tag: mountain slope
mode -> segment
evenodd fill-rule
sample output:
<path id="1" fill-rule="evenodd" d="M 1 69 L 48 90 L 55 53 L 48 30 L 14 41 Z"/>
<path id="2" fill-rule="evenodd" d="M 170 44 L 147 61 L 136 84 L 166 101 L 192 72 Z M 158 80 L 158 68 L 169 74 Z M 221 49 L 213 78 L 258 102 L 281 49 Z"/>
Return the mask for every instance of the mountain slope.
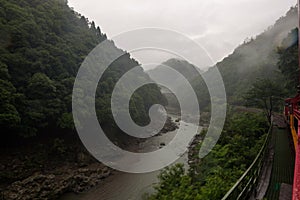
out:
<path id="1" fill-rule="evenodd" d="M 213 78 L 212 68 L 217 67 L 221 74 L 223 79 L 229 103 L 236 104 L 241 104 L 242 96 L 258 78 L 262 78 L 271 77 L 275 79 L 279 78 L 282 79 L 282 75 L 279 71 L 277 64 L 279 60 L 278 48 L 282 46 L 289 32 L 297 26 L 298 22 L 298 15 L 296 7 L 292 7 L 285 16 L 277 20 L 275 24 L 267 29 L 262 33 L 250 39 L 245 40 L 245 42 L 236 48 L 233 53 L 228 56 L 214 66 L 209 68 L 207 72 L 201 72 L 203 76 Z M 164 65 L 168 65 L 184 75 L 191 84 L 197 94 L 201 109 L 209 109 L 208 107 L 210 100 L 208 89 L 204 81 L 195 70 L 196 68 L 188 62 L 175 59 L 171 59 L 161 64 Z M 173 77 L 163 77 L 175 86 L 179 92 L 185 93 L 185 91 L 181 89 L 181 84 Z M 163 70 L 160 65 L 154 69 L 148 71 L 149 76 L 162 74 Z M 293 45 L 296 41 L 295 37 L 284 45 Z M 188 94 L 185 94 L 186 98 L 189 98 Z"/>
<path id="2" fill-rule="evenodd" d="M 162 78 L 169 84 L 174 86 L 179 89 L 180 85 L 180 82 L 178 81 L 180 77 L 176 76 L 175 77 L 168 74 L 164 67 L 169 67 L 176 70 L 177 71 L 182 75 L 189 81 L 190 81 L 198 77 L 199 73 L 203 72 L 198 68 L 184 60 L 181 60 L 173 58 L 171 59 L 170 59 L 158 66 L 153 69 L 147 71 L 147 73 L 150 77 L 153 76 L 159 77 L 162 76 L 161 78 Z"/>
<path id="3" fill-rule="evenodd" d="M 228 99 L 230 103 L 239 104 L 241 96 L 247 91 L 254 81 L 258 78 L 264 78 L 268 77 L 275 78 L 282 75 L 278 72 L 278 68 L 277 64 L 279 57 L 277 52 L 277 48 L 282 45 L 284 38 L 287 37 L 288 33 L 298 25 L 298 19 L 297 8 L 293 7 L 287 12 L 286 16 L 282 17 L 272 26 L 265 31 L 254 38 L 244 42 L 244 43 L 235 49 L 233 53 L 225 58 L 214 66 L 218 68 L 223 78 Z M 193 79 L 192 83 L 199 97 L 206 93 L 205 88 L 205 82 Z M 209 70 L 203 75 L 210 76 L 211 70 Z M 295 44 L 296 40 L 290 42 Z"/>
<path id="4" fill-rule="evenodd" d="M 0 44 L 0 99 L 1 103 L 0 110 L 0 124 L 4 138 L 17 135 L 30 136 L 45 132 L 65 132 L 74 130 L 71 110 L 71 97 L 74 80 L 81 63 L 91 50 L 98 44 L 106 39 L 106 35 L 101 32 L 100 28 L 83 16 L 69 8 L 65 0 L 51 0 L 47 1 L 33 0 L 0 0 L 0 31 L 1 35 Z M 110 108 L 110 96 L 116 82 L 128 70 L 140 64 L 131 58 L 125 51 L 123 56 L 116 60 L 104 74 L 98 86 L 96 108 L 100 123 L 109 127 L 114 125 Z M 148 108 L 154 103 L 163 103 L 164 99 L 156 85 L 148 85 L 136 92 L 131 102 L 131 114 L 136 121 L 142 123 L 147 121 Z M 136 77 L 149 80 L 149 76 L 140 69 Z M 111 50 L 123 52 L 110 42 Z M 109 53 L 105 55 L 109 60 Z"/>

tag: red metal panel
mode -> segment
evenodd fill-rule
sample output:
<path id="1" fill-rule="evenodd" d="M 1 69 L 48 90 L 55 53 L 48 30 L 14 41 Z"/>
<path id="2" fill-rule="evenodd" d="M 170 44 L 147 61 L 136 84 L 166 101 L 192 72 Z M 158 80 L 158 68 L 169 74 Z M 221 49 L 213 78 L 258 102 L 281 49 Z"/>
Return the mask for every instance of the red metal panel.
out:
<path id="1" fill-rule="evenodd" d="M 295 167 L 294 174 L 293 191 L 293 200 L 300 200 L 300 140 L 300 123 L 298 123 L 298 141 L 296 149 Z M 299 113 L 298 109 L 297 111 L 294 111 L 298 113 Z"/>
<path id="2" fill-rule="evenodd" d="M 300 111 L 299 111 L 295 109 L 293 111 L 295 117 L 299 120 L 300 120 Z M 297 130 L 299 131 L 299 129 Z M 298 132 L 298 133 L 299 133 L 300 132 Z"/>
<path id="3" fill-rule="evenodd" d="M 300 200 L 300 112 L 298 108 L 300 107 L 300 96 L 299 93 L 296 97 L 288 99 L 285 100 L 285 111 L 286 117 L 289 117 L 289 115 L 294 116 L 298 121 L 298 126 L 296 130 L 297 130 L 297 136 L 295 146 L 295 154 L 296 152 L 295 161 L 294 178 L 293 187 L 293 191 L 292 200 Z M 292 127 L 294 126 L 294 120 L 290 120 L 289 122 Z"/>
<path id="4" fill-rule="evenodd" d="M 298 121 L 298 132 L 297 130 L 298 136 L 298 140 L 297 145 L 295 151 L 296 151 L 295 164 L 294 174 L 293 191 L 293 195 L 292 199 L 295 200 L 300 200 L 300 140 L 300 124 Z M 300 114 L 298 110 L 294 110 L 294 113 Z"/>
<path id="5" fill-rule="evenodd" d="M 293 198 L 291 199 L 296 200 L 300 200 L 300 154 L 299 156 L 300 152 L 299 137 L 299 133 L 298 135 L 298 143 L 296 151 L 295 168 L 294 172 L 294 176 L 293 191 Z M 298 127 L 298 132 L 300 131 Z"/>

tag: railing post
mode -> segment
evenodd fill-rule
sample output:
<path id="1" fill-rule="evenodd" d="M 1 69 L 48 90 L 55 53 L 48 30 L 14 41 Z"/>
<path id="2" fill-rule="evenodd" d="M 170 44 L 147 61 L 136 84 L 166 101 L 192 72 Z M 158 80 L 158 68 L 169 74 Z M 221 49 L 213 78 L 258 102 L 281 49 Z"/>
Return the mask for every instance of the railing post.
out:
<path id="1" fill-rule="evenodd" d="M 266 151 L 268 148 L 269 143 L 271 135 L 272 129 L 273 124 L 271 124 L 268 131 L 267 136 L 261 148 L 254 161 L 240 178 L 234 185 L 225 195 L 222 199 L 223 200 L 236 200 L 245 199 L 249 197 L 255 188 L 256 186 L 258 177 L 263 164 L 262 163 L 262 159 L 264 159 L 266 154 Z"/>

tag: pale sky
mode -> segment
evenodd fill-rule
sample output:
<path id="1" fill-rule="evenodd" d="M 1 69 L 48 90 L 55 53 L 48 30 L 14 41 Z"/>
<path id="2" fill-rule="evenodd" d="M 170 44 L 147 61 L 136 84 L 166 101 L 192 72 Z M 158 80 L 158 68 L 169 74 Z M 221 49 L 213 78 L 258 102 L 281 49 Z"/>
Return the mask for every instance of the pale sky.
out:
<path id="1" fill-rule="evenodd" d="M 169 29 L 180 32 L 188 36 L 204 47 L 211 57 L 214 63 L 221 60 L 229 54 L 248 37 L 255 36 L 262 32 L 275 22 L 280 16 L 284 16 L 291 6 L 296 5 L 297 0 L 69 0 L 69 6 L 74 8 L 78 12 L 87 17 L 90 21 L 94 21 L 109 38 L 124 32 L 143 27 L 157 27 Z M 154 63 L 161 63 L 173 55 L 149 56 L 149 52 L 144 55 L 132 54 L 136 59 L 143 64 L 149 62 L 152 58 Z M 117 46 L 122 47 L 116 43 Z"/>

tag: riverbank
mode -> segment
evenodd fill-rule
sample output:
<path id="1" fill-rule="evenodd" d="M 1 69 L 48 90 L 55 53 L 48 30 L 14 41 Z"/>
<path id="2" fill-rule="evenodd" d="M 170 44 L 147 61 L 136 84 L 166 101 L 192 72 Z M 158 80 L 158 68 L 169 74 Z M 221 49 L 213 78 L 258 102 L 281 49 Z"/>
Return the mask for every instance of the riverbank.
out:
<path id="1" fill-rule="evenodd" d="M 95 187 L 87 192 L 79 194 L 69 193 L 62 196 L 59 200 L 118 200 L 122 199 L 127 200 L 139 200 L 143 199 L 147 194 L 151 194 L 155 191 L 154 187 L 159 181 L 158 176 L 162 170 L 160 170 L 149 173 L 137 174 L 132 174 L 128 173 L 120 172 L 114 176 L 110 176 L 101 184 Z M 156 150 L 162 148 L 161 143 L 165 143 L 167 145 L 174 137 L 177 133 L 177 130 L 163 134 L 159 134 L 144 142 L 140 143 L 140 152 L 145 150 L 149 151 Z M 184 163 L 187 170 L 188 168 L 188 154 L 186 150 L 186 153 L 178 156 L 178 160 L 173 164 L 180 163 Z M 190 132 L 190 124 L 183 122 L 177 122 L 177 124 L 182 123 L 185 131 L 180 134 L 185 134 Z M 173 118 L 174 121 L 179 118 Z"/>
<path id="2" fill-rule="evenodd" d="M 15 199 L 20 199 L 24 200 L 28 199 L 56 199 L 66 193 L 80 194 L 88 191 L 96 186 L 100 187 L 105 184 L 108 177 L 116 176 L 120 176 L 120 173 L 105 166 L 94 159 L 89 154 L 78 141 L 66 143 L 67 139 L 63 140 L 57 138 L 52 140 L 40 141 L 19 147 L 8 148 L 0 152 L 2 153 L 0 162 L 1 172 L 1 197 L 6 200 Z M 179 127 L 169 117 L 162 131 L 157 136 L 165 137 L 166 133 L 174 131 Z M 131 144 L 128 149 L 137 152 L 144 145 L 145 141 Z"/>
<path id="3" fill-rule="evenodd" d="M 77 168 L 79 167 L 72 165 L 57 168 L 56 170 L 47 172 L 37 172 L 34 174 L 23 180 L 12 183 L 3 193 L 4 199 L 26 200 L 37 199 L 56 199 L 63 194 L 67 192 L 81 193 L 82 192 L 87 191 L 102 182 L 102 180 L 113 174 L 112 170 L 106 167 L 99 163 L 95 163 L 84 167 Z"/>
<path id="4" fill-rule="evenodd" d="M 28 143 L 24 143 L 19 146 L 2 147 L 1 150 L 0 168 L 1 168 L 0 178 L 1 194 L 0 198 L 7 200 L 16 199 L 28 200 L 35 199 L 55 199 L 65 192 L 71 191 L 77 193 L 86 191 L 98 184 L 114 172 L 91 157 L 76 138 L 68 136 L 67 138 L 40 138 L 35 141 Z"/>

